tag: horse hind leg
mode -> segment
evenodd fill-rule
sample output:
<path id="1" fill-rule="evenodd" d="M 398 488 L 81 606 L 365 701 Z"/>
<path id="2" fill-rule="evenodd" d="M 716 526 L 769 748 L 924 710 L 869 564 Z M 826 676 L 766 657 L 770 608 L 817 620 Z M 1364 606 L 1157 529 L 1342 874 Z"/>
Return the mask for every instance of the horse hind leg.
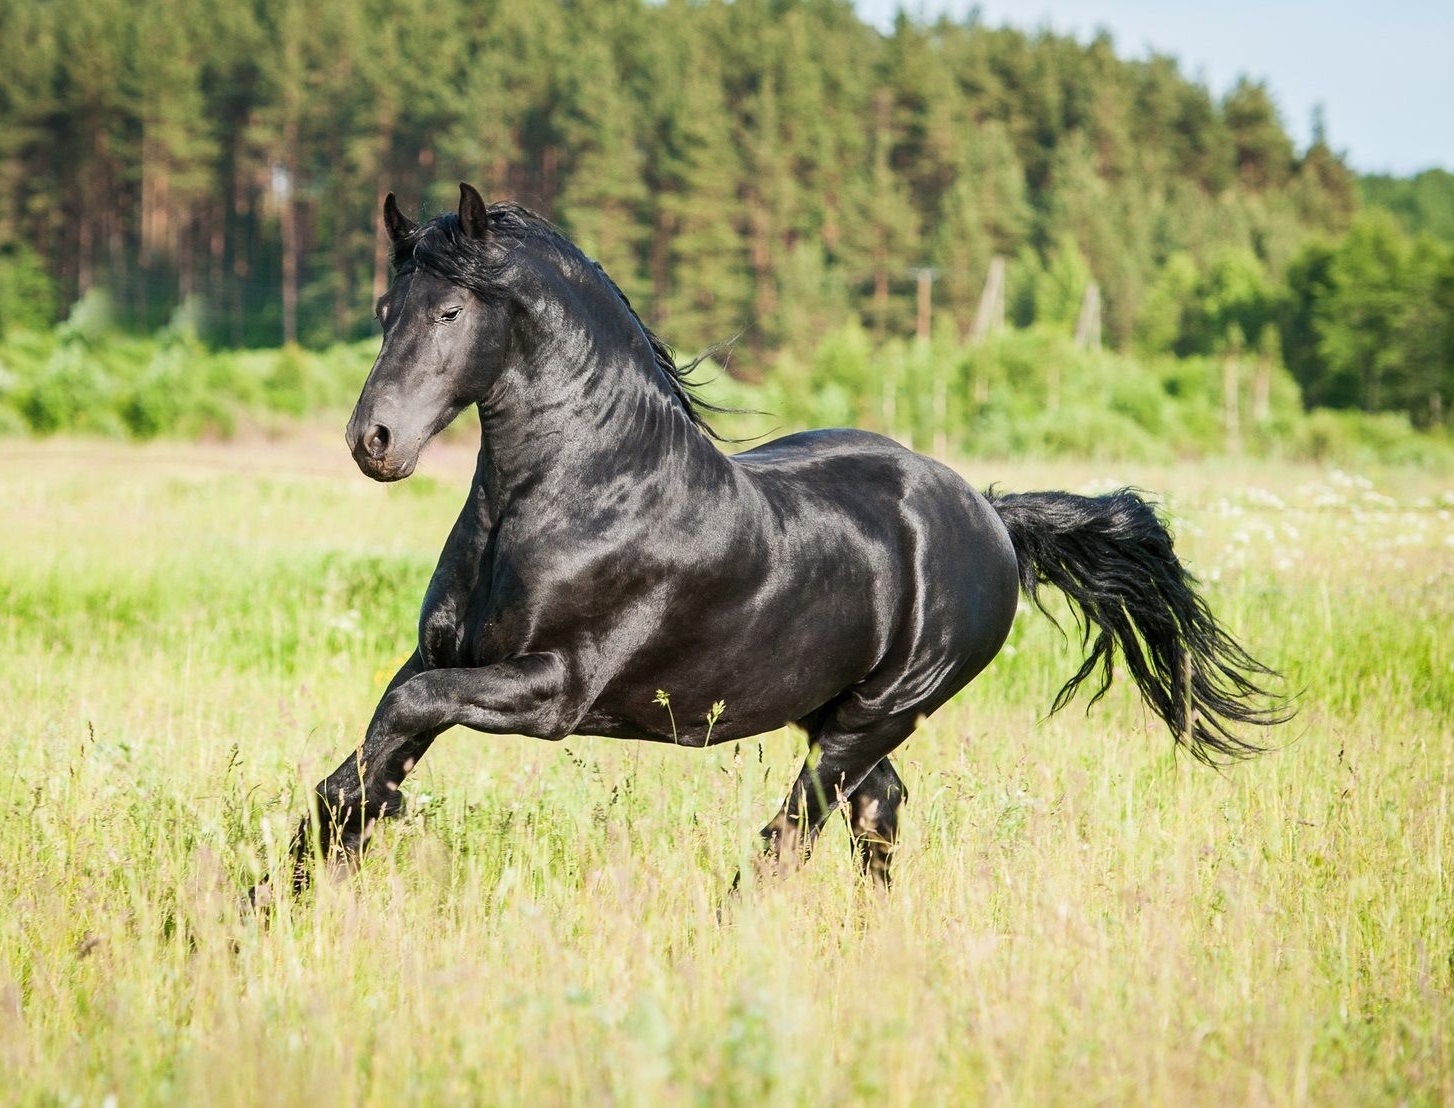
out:
<path id="1" fill-rule="evenodd" d="M 887 757 L 877 763 L 849 798 L 849 826 L 861 871 L 879 887 L 886 889 L 891 885 L 890 867 L 898 836 L 898 814 L 900 806 L 907 800 L 907 789 Z"/>
<path id="2" fill-rule="evenodd" d="M 864 723 L 846 720 L 847 712 L 837 712 L 812 736 L 812 749 L 782 807 L 761 832 L 763 848 L 758 867 L 760 872 L 775 873 L 794 868 L 808 858 L 817 835 L 836 809 L 852 805 L 852 798 L 867 783 L 870 790 L 864 801 L 865 819 L 871 821 L 881 842 L 873 850 L 886 856 L 897 828 L 896 811 L 904 796 L 903 784 L 889 764 L 880 772 L 877 767 L 913 730 L 918 716 L 910 711 Z M 876 800 L 877 805 L 869 816 L 868 805 Z"/>

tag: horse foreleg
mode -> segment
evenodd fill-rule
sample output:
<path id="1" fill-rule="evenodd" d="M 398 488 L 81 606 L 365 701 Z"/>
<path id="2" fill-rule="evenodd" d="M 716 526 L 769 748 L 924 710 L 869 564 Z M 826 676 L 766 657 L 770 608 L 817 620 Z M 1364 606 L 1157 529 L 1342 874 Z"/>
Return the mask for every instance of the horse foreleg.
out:
<path id="1" fill-rule="evenodd" d="M 379 819 L 399 814 L 404 806 L 400 786 L 438 735 L 451 726 L 462 725 L 492 733 L 519 733 L 544 738 L 562 738 L 579 714 L 562 711 L 566 683 L 564 665 L 556 655 L 529 655 L 479 669 L 423 669 L 416 655 L 396 676 L 376 709 L 362 744 L 315 788 L 315 817 L 304 819 L 293 841 L 294 889 L 302 889 L 309 880 L 309 864 L 316 850 L 329 862 L 356 865 Z"/>

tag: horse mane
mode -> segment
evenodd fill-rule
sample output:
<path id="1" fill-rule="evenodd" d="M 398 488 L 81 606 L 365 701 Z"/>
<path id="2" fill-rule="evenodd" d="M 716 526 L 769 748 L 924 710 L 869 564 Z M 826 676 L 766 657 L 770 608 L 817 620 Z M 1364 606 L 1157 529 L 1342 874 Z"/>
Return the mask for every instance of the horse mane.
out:
<path id="1" fill-rule="evenodd" d="M 662 374 L 672 395 L 693 425 L 713 439 L 729 442 L 709 422 L 705 413 L 728 414 L 738 410 L 709 403 L 696 393 L 701 383 L 691 379 L 693 372 L 721 349 L 715 345 L 685 364 L 678 364 L 672 348 L 647 326 L 622 290 L 599 263 L 589 258 L 546 218 L 514 202 L 498 202 L 487 206 L 489 241 L 505 244 L 504 258 L 512 249 L 535 241 L 555 249 L 569 261 L 582 265 L 605 281 L 643 333 L 657 368 Z M 420 225 L 393 244 L 393 262 L 398 273 L 416 266 L 484 297 L 497 296 L 505 289 L 507 262 L 492 260 L 483 244 L 465 234 L 456 213 L 447 213 Z"/>

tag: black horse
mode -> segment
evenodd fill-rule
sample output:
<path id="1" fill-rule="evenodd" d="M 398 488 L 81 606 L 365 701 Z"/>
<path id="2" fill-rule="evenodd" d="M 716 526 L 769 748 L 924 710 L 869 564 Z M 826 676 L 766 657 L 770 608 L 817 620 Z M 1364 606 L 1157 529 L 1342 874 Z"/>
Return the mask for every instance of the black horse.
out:
<path id="1" fill-rule="evenodd" d="M 1260 684 L 1271 675 L 1218 625 L 1197 593 L 1154 509 L 1131 490 L 1091 499 L 1059 492 L 982 496 L 947 467 L 872 433 L 841 429 L 794 434 L 729 458 L 719 450 L 684 374 L 606 274 L 544 220 L 513 204 L 490 205 L 464 184 L 458 211 L 418 225 L 403 217 L 391 194 L 383 207 L 397 275 L 377 308 L 384 342 L 347 427 L 347 442 L 362 472 L 381 482 L 409 477 L 425 444 L 469 405 L 477 406 L 482 432 L 474 481 L 424 597 L 415 652 L 389 684 L 360 747 L 317 787 L 316 826 L 305 821 L 295 843 L 295 884 L 304 883 L 312 850 L 356 860 L 377 820 L 401 810 L 400 784 L 442 731 L 454 725 L 552 740 L 582 734 L 706 746 L 797 723 L 807 734 L 811 752 L 781 809 L 762 832 L 767 866 L 803 856 L 833 810 L 846 804 L 863 868 L 885 882 L 905 789 L 888 756 L 929 716 L 992 661 L 1007 637 L 1022 588 L 1033 599 L 1043 583 L 1065 591 L 1082 615 L 1090 655 L 1056 698 L 1057 709 L 1098 670 L 1101 695 L 1118 648 L 1149 705 L 1196 758 L 1217 763 L 1262 749 L 1232 731 L 1234 724 L 1273 725 L 1289 714 Z"/>

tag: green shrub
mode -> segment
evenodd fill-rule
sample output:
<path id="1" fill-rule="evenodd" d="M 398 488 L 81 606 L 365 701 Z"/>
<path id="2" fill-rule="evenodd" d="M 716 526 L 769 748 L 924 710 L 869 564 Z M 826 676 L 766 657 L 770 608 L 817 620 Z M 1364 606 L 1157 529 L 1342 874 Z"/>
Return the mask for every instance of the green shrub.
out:
<path id="1" fill-rule="evenodd" d="M 1334 461 L 1346 464 L 1365 464 L 1371 462 L 1424 464 L 1454 462 L 1454 448 L 1444 436 L 1418 432 L 1403 413 L 1377 413 L 1324 409 L 1314 409 L 1299 428 L 1295 443 L 1297 456 L 1314 461 Z"/>
<path id="2" fill-rule="evenodd" d="M 287 347 L 275 354 L 272 369 L 262 383 L 266 405 L 270 410 L 297 417 L 304 415 L 309 407 L 309 391 L 304 352 L 296 347 Z"/>
<path id="3" fill-rule="evenodd" d="M 145 370 L 120 402 L 119 413 L 128 430 L 134 437 L 143 438 L 181 434 L 193 437 L 207 432 L 227 436 L 234 430 L 237 399 L 226 386 L 226 381 L 207 371 L 209 356 L 195 340 L 181 333 L 155 350 Z"/>
<path id="4" fill-rule="evenodd" d="M 95 342 L 112 331 L 115 321 L 115 306 L 111 294 L 104 288 L 92 287 L 72 306 L 65 322 L 60 325 L 59 330 L 62 338 Z"/>
<path id="5" fill-rule="evenodd" d="M 23 434 L 29 430 L 26 419 L 21 412 L 11 405 L 7 399 L 0 398 L 0 437 L 8 437 Z"/>
<path id="6" fill-rule="evenodd" d="M 83 341 L 71 339 L 58 346 L 34 380 L 19 394 L 19 410 L 32 430 L 43 435 L 73 430 L 109 430 L 113 421 L 107 418 L 114 388 L 102 366 L 90 353 Z"/>
<path id="7" fill-rule="evenodd" d="M 56 299 L 55 288 L 39 255 L 24 245 L 12 243 L 0 249 L 0 336 L 19 330 L 41 331 L 50 328 L 55 320 Z"/>
<path id="8" fill-rule="evenodd" d="M 811 351 L 784 354 L 759 383 L 737 380 L 709 363 L 698 376 L 703 399 L 745 411 L 711 420 L 725 436 L 751 442 L 801 428 L 853 425 L 889 434 L 919 449 L 1001 457 L 1161 459 L 1211 456 L 1227 452 L 1225 365 L 1220 358 L 1141 357 L 1077 349 L 1068 336 L 1041 327 L 1009 332 L 972 347 L 943 332 L 928 342 L 894 339 L 877 346 L 856 323 L 830 332 Z M 136 437 L 230 435 L 241 417 L 294 419 L 346 412 L 357 397 L 378 347 L 376 338 L 321 349 L 211 351 L 200 341 L 192 316 L 180 310 L 166 329 L 147 339 L 110 330 L 108 298 L 95 291 L 76 304 L 67 323 L 50 331 L 16 330 L 0 341 L 0 434 L 82 432 Z M 1274 364 L 1259 384 L 1252 358 L 1238 369 L 1238 450 L 1262 457 L 1288 457 L 1353 464 L 1376 461 L 1430 464 L 1454 458 L 1448 438 L 1419 432 L 1401 415 L 1302 410 L 1299 388 L 1284 368 Z"/>

